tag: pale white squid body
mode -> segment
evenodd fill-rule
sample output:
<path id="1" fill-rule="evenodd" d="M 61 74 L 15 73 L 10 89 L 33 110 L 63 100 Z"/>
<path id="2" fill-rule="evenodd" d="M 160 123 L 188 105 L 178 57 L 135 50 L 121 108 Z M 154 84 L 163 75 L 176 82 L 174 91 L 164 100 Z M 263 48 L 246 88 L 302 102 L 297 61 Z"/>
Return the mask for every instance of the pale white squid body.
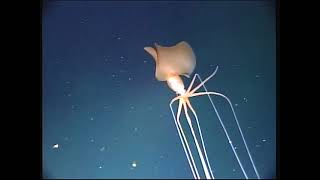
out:
<path id="1" fill-rule="evenodd" d="M 172 76 L 167 79 L 167 83 L 170 89 L 171 89 L 179 95 L 184 95 L 186 91 L 184 85 L 184 84 L 180 76 Z"/>

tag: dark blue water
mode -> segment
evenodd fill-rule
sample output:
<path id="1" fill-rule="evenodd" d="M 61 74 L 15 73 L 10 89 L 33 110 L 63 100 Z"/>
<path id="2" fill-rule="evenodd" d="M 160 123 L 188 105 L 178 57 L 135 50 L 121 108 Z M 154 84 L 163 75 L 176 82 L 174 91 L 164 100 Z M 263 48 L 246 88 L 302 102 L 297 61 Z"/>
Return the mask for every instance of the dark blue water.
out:
<path id="1" fill-rule="evenodd" d="M 152 46 L 155 42 L 164 46 L 171 46 L 181 41 L 186 41 L 192 46 L 197 58 L 196 72 L 204 79 L 214 71 L 215 67 L 220 66 L 217 74 L 205 84 L 208 90 L 222 93 L 229 97 L 233 104 L 253 159 L 262 178 L 270 178 L 275 176 L 276 130 L 276 73 L 275 8 L 272 1 L 175 2 L 126 2 L 98 1 L 94 2 L 78 1 L 50 1 L 45 4 L 42 23 L 43 66 L 43 174 L 50 178 L 193 178 L 178 135 L 168 103 L 175 95 L 164 82 L 157 81 L 155 77 L 155 63 L 151 56 L 142 49 L 146 46 Z M 230 146 L 207 96 L 190 99 L 198 114 L 211 166 L 216 178 L 244 178 Z M 235 145 L 237 151 L 250 178 L 256 177 L 242 141 L 230 108 L 222 97 L 212 97 Z M 191 79 L 183 78 L 186 87 Z M 181 122 L 187 128 L 183 115 Z"/>

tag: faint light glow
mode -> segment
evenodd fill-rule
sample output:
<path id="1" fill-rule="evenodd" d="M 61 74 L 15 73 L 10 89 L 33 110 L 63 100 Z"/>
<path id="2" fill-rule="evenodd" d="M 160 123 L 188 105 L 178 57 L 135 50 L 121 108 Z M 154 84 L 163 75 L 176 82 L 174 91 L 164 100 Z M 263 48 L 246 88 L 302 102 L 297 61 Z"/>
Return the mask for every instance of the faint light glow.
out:
<path id="1" fill-rule="evenodd" d="M 122 39 L 120 38 L 122 37 L 117 37 L 118 40 Z"/>
<path id="2" fill-rule="evenodd" d="M 246 97 L 243 98 L 246 103 L 248 101 Z"/>
<path id="3" fill-rule="evenodd" d="M 94 139 L 91 139 L 90 142 L 94 142 Z"/>
<path id="4" fill-rule="evenodd" d="M 238 104 L 235 104 L 235 106 L 238 106 Z"/>
<path id="5" fill-rule="evenodd" d="M 254 77 L 258 78 L 261 76 L 257 75 Z"/>
<path id="6" fill-rule="evenodd" d="M 52 148 L 54 149 L 58 149 L 59 148 L 59 144 L 54 144 Z"/>
<path id="7" fill-rule="evenodd" d="M 237 170 L 233 169 L 233 173 L 234 172 Z"/>
<path id="8" fill-rule="evenodd" d="M 137 164 L 134 160 L 132 163 L 132 167 L 135 167 L 133 168 L 137 167 Z"/>
<path id="9" fill-rule="evenodd" d="M 257 147 L 261 147 L 261 145 L 254 145 Z"/>
<path id="10" fill-rule="evenodd" d="M 138 128 L 136 126 L 134 129 L 134 132 L 137 132 L 138 130 Z"/>
<path id="11" fill-rule="evenodd" d="M 101 167 L 103 166 L 99 166 L 99 169 L 103 168 Z"/>
<path id="12" fill-rule="evenodd" d="M 131 78 L 130 76 L 128 79 L 129 81 L 133 79 Z"/>
<path id="13" fill-rule="evenodd" d="M 266 142 L 266 139 L 262 139 L 263 142 Z"/>
<path id="14" fill-rule="evenodd" d="M 146 60 L 143 61 L 145 65 L 147 62 Z"/>
<path id="15" fill-rule="evenodd" d="M 101 153 L 102 152 L 106 149 L 105 148 L 104 146 L 100 148 Z"/>
<path id="16" fill-rule="evenodd" d="M 93 121 L 95 119 L 92 117 L 89 119 Z"/>

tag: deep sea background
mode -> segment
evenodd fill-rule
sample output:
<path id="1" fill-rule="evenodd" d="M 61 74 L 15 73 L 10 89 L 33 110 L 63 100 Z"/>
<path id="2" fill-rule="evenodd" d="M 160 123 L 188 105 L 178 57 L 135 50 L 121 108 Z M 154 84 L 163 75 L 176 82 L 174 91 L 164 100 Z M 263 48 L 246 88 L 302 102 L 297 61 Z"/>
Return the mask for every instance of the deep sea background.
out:
<path id="1" fill-rule="evenodd" d="M 199 74 L 203 79 L 208 76 L 219 66 L 217 74 L 205 84 L 208 90 L 223 93 L 231 99 L 249 148 L 261 178 L 273 178 L 276 173 L 276 41 L 275 10 L 274 1 L 175 1 L 48 1 L 43 4 L 42 25 L 42 77 L 43 139 L 42 143 L 43 175 L 47 178 L 193 178 L 178 135 L 168 103 L 176 94 L 168 88 L 167 83 L 157 81 L 155 77 L 155 62 L 143 48 L 157 43 L 163 46 L 171 46 L 181 41 L 187 41 L 193 49 L 197 58 L 197 65 L 194 72 Z M 207 96 L 191 98 L 192 105 L 197 111 L 210 163 L 216 178 L 244 178 L 241 170 Z M 230 134 L 249 177 L 256 178 L 229 106 L 223 98 L 211 96 Z M 189 85 L 190 79 L 183 77 L 185 86 Z M 181 121 L 186 122 L 183 115 Z"/>

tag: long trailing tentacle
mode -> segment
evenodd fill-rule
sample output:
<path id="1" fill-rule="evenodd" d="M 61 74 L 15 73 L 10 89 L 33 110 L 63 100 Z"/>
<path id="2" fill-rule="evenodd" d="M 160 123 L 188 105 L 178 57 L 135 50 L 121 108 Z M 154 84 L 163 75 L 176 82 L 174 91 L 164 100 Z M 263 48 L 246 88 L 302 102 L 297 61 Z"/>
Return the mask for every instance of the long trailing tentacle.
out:
<path id="1" fill-rule="evenodd" d="M 191 151 L 186 138 L 184 132 L 180 123 L 180 118 L 182 107 L 182 100 L 179 100 L 178 110 L 177 115 L 177 120 L 179 131 L 180 132 L 182 133 L 183 138 L 183 142 L 182 144 L 187 146 L 187 149 L 188 153 L 186 151 L 185 146 L 184 148 L 188 161 L 190 167 L 192 171 L 194 177 L 200 178 L 199 174 L 198 173 L 198 169 L 197 171 L 196 167 Z M 191 158 L 191 162 L 190 163 L 190 158 L 188 154 L 189 154 L 190 154 Z M 191 163 L 192 161 L 192 165 Z"/>
<path id="2" fill-rule="evenodd" d="M 248 177 L 240 160 L 236 151 L 235 150 L 234 145 L 233 145 L 230 137 L 219 114 L 217 110 L 212 101 L 209 102 L 212 102 L 212 105 L 216 113 L 222 127 L 225 133 L 229 143 L 234 153 L 234 155 L 235 155 L 239 165 L 246 179 L 248 179 Z M 209 95 L 211 94 L 216 95 L 220 95 L 220 93 L 212 92 L 198 92 L 200 93 L 195 93 L 192 95 L 189 96 L 192 97 L 204 95 Z"/>
<path id="3" fill-rule="evenodd" d="M 196 91 L 203 85 L 211 78 L 215 75 L 218 69 L 218 66 L 217 66 L 214 72 L 208 77 L 203 81 L 189 93 L 192 94 Z M 197 75 L 196 73 L 195 77 Z"/>
<path id="4" fill-rule="evenodd" d="M 179 102 L 177 114 L 177 118 L 175 118 L 174 112 L 172 108 L 172 103 L 170 103 L 170 107 L 174 120 L 176 126 L 180 139 L 182 145 L 190 167 L 193 175 L 195 179 L 200 179 L 200 177 L 196 168 L 194 160 L 189 146 L 182 128 L 180 122 L 180 118 L 182 106 L 182 103 L 180 99 Z M 190 158 L 191 157 L 191 160 L 190 162 Z M 190 153 L 190 157 L 189 157 L 189 155 Z M 187 149 L 186 147 L 187 145 Z"/>
<path id="5" fill-rule="evenodd" d="M 189 96 L 190 97 L 192 97 L 204 95 L 215 95 L 224 97 L 226 96 L 222 94 L 217 92 L 197 92 L 199 93 L 194 93 Z"/>
<path id="6" fill-rule="evenodd" d="M 190 99 L 186 99 L 186 101 L 187 105 L 192 112 L 196 120 L 198 129 L 200 136 L 202 144 L 202 146 L 204 150 L 206 161 L 207 163 L 212 177 L 214 178 L 211 167 L 210 163 L 208 159 L 208 156 L 207 156 L 205 144 L 203 138 L 201 129 L 200 124 L 198 120 L 198 118 L 196 112 L 192 106 L 189 100 Z"/>
<path id="7" fill-rule="evenodd" d="M 198 152 L 198 154 L 199 154 L 203 169 L 204 169 L 205 175 L 207 179 L 212 179 L 212 177 L 210 175 L 206 164 L 200 147 L 196 136 L 194 130 L 192 126 L 192 123 L 190 118 L 188 114 L 187 106 L 185 102 L 183 102 L 183 104 L 185 115 L 187 119 L 188 123 L 190 127 L 191 133 L 192 131 L 193 138 L 197 148 Z"/>
<path id="8" fill-rule="evenodd" d="M 189 96 L 191 97 L 204 95 L 208 95 L 211 103 L 215 110 L 217 109 L 215 107 L 210 96 L 211 95 L 215 95 L 220 96 L 227 100 L 231 109 L 237 125 L 239 131 L 242 139 L 246 148 L 246 150 L 250 159 L 251 163 L 257 176 L 259 180 L 260 178 L 260 176 L 256 168 L 255 164 L 253 160 L 250 152 L 243 134 L 240 125 L 233 107 L 232 103 L 228 97 L 223 94 L 216 92 L 198 92 L 200 93 L 195 93 L 192 95 Z M 240 160 L 238 161 L 247 179 L 247 176 L 244 171 L 242 166 Z M 220 118 L 216 110 L 216 114 L 218 115 L 219 121 L 220 119 Z M 204 87 L 206 91 L 206 87 L 204 85 Z M 222 124 L 220 125 L 223 125 L 222 121 L 221 122 Z M 225 130 L 224 126 L 223 127 Z M 237 156 L 236 153 L 235 155 Z"/>

